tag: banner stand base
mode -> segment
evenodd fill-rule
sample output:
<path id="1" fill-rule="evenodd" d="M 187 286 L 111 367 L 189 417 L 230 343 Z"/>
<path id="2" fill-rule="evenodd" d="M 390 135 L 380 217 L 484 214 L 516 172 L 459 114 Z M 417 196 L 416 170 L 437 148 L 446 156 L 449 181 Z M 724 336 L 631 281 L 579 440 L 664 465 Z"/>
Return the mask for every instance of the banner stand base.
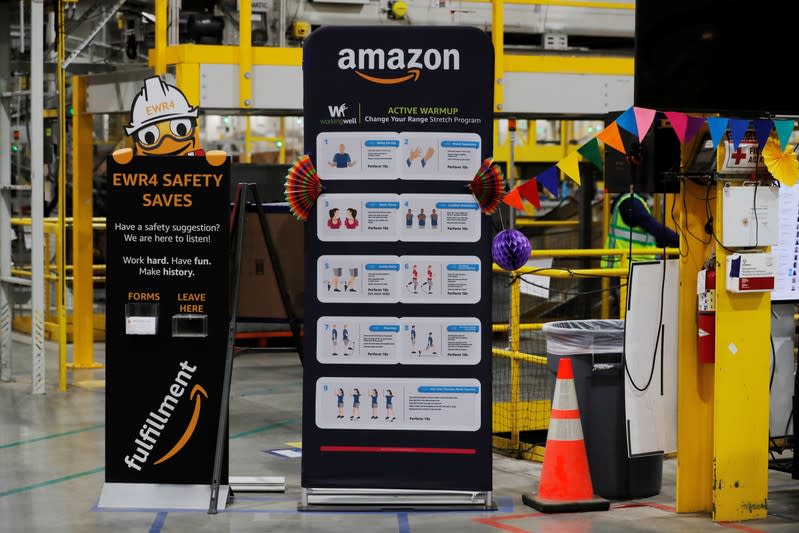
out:
<path id="1" fill-rule="evenodd" d="M 285 492 L 285 477 L 281 476 L 229 476 L 229 486 L 234 493 L 243 492 L 252 492 L 256 493 L 265 492 Z"/>
<path id="2" fill-rule="evenodd" d="M 211 494 L 211 485 L 138 483 L 104 483 L 98 503 L 97 508 L 102 510 L 111 509 L 143 509 L 162 510 L 166 509 L 197 510 L 207 511 Z M 229 485 L 220 485 L 219 490 L 219 509 L 224 509 L 227 502 L 230 489 Z"/>
<path id="3" fill-rule="evenodd" d="M 357 511 L 381 510 L 394 511 L 399 508 L 406 510 L 497 510 L 492 491 L 464 491 L 393 489 L 316 488 L 302 488 L 301 501 L 298 505 L 298 510 L 309 511 L 348 510 Z"/>

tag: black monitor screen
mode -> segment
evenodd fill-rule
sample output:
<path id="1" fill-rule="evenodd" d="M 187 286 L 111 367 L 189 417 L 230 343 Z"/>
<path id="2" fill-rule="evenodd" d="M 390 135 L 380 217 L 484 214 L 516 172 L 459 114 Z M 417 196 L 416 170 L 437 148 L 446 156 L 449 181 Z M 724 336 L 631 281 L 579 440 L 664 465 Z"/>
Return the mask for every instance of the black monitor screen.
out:
<path id="1" fill-rule="evenodd" d="M 796 87 L 786 77 L 793 69 L 793 54 L 799 10 L 799 2 L 755 2 L 739 0 L 714 1 L 708 0 L 636 0 L 635 105 L 665 111 L 721 113 L 744 116 L 795 115 L 799 112 Z"/>

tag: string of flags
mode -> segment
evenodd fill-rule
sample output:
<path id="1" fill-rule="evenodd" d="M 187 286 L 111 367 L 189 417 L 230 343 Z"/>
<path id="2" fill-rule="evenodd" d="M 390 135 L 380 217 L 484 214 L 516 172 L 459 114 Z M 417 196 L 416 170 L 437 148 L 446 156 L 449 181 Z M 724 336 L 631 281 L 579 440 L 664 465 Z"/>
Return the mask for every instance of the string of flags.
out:
<path id="1" fill-rule="evenodd" d="M 794 126 L 794 119 L 742 119 L 718 117 L 696 117 L 680 112 L 664 112 L 681 145 L 692 141 L 706 123 L 708 127 L 714 151 L 728 133 L 735 151 L 753 122 L 755 135 L 768 171 L 784 185 L 791 186 L 799 182 L 799 161 L 792 148 L 788 145 Z M 657 111 L 652 109 L 631 106 L 616 119 L 574 152 L 529 180 L 515 187 L 503 196 L 502 202 L 520 211 L 525 211 L 524 199 L 537 209 L 541 208 L 538 183 L 555 197 L 559 197 L 559 170 L 579 186 L 581 182 L 579 163 L 582 157 L 602 171 L 604 167 L 600 142 L 626 156 L 626 149 L 622 137 L 621 129 L 637 137 L 642 143 L 652 127 Z"/>

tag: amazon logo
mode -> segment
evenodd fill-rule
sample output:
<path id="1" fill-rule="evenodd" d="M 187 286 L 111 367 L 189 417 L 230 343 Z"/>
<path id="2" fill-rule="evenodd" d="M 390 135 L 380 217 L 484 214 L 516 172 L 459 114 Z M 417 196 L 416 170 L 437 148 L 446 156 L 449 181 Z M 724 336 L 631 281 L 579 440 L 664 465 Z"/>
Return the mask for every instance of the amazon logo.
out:
<path id="1" fill-rule="evenodd" d="M 387 50 L 380 48 L 345 48 L 338 51 L 338 68 L 342 70 L 352 70 L 358 76 L 370 82 L 383 85 L 393 85 L 409 82 L 414 82 L 419 79 L 423 71 L 446 70 L 460 70 L 460 55 L 457 49 L 432 49 L 411 48 L 407 49 L 393 48 Z"/>
<path id="2" fill-rule="evenodd" d="M 159 406 L 150 411 L 134 439 L 135 451 L 123 458 L 125 463 L 129 468 L 139 471 L 149 462 L 153 452 L 168 424 L 170 424 L 173 413 L 181 398 L 188 394 L 189 401 L 194 402 L 192 415 L 179 439 L 172 444 L 169 450 L 153 461 L 154 465 L 162 464 L 178 454 L 190 441 L 198 425 L 202 408 L 203 398 L 208 399 L 208 392 L 199 384 L 195 384 L 189 389 L 193 376 L 197 369 L 197 365 L 190 365 L 186 360 L 179 364 L 180 369 Z"/>

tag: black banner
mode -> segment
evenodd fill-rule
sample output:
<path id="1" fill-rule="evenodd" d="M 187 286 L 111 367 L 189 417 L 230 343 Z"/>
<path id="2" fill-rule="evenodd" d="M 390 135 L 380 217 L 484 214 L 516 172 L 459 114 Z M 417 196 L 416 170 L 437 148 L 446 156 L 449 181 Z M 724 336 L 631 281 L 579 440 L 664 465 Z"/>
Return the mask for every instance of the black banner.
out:
<path id="1" fill-rule="evenodd" d="M 228 261 L 229 161 L 214 166 L 203 157 L 135 156 L 129 164 L 119 164 L 108 158 L 106 358 L 106 482 L 133 483 L 211 484 L 223 378 L 229 317 L 228 290 Z M 223 463 L 222 484 L 227 482 L 227 450 Z"/>
<path id="2" fill-rule="evenodd" d="M 492 487 L 491 416 L 491 226 L 466 188 L 482 160 L 492 155 L 493 50 L 488 35 L 476 29 L 460 27 L 325 27 L 312 33 L 303 50 L 305 151 L 310 155 L 326 188 L 305 226 L 305 338 L 302 481 L 304 488 L 390 488 L 491 491 Z"/>

